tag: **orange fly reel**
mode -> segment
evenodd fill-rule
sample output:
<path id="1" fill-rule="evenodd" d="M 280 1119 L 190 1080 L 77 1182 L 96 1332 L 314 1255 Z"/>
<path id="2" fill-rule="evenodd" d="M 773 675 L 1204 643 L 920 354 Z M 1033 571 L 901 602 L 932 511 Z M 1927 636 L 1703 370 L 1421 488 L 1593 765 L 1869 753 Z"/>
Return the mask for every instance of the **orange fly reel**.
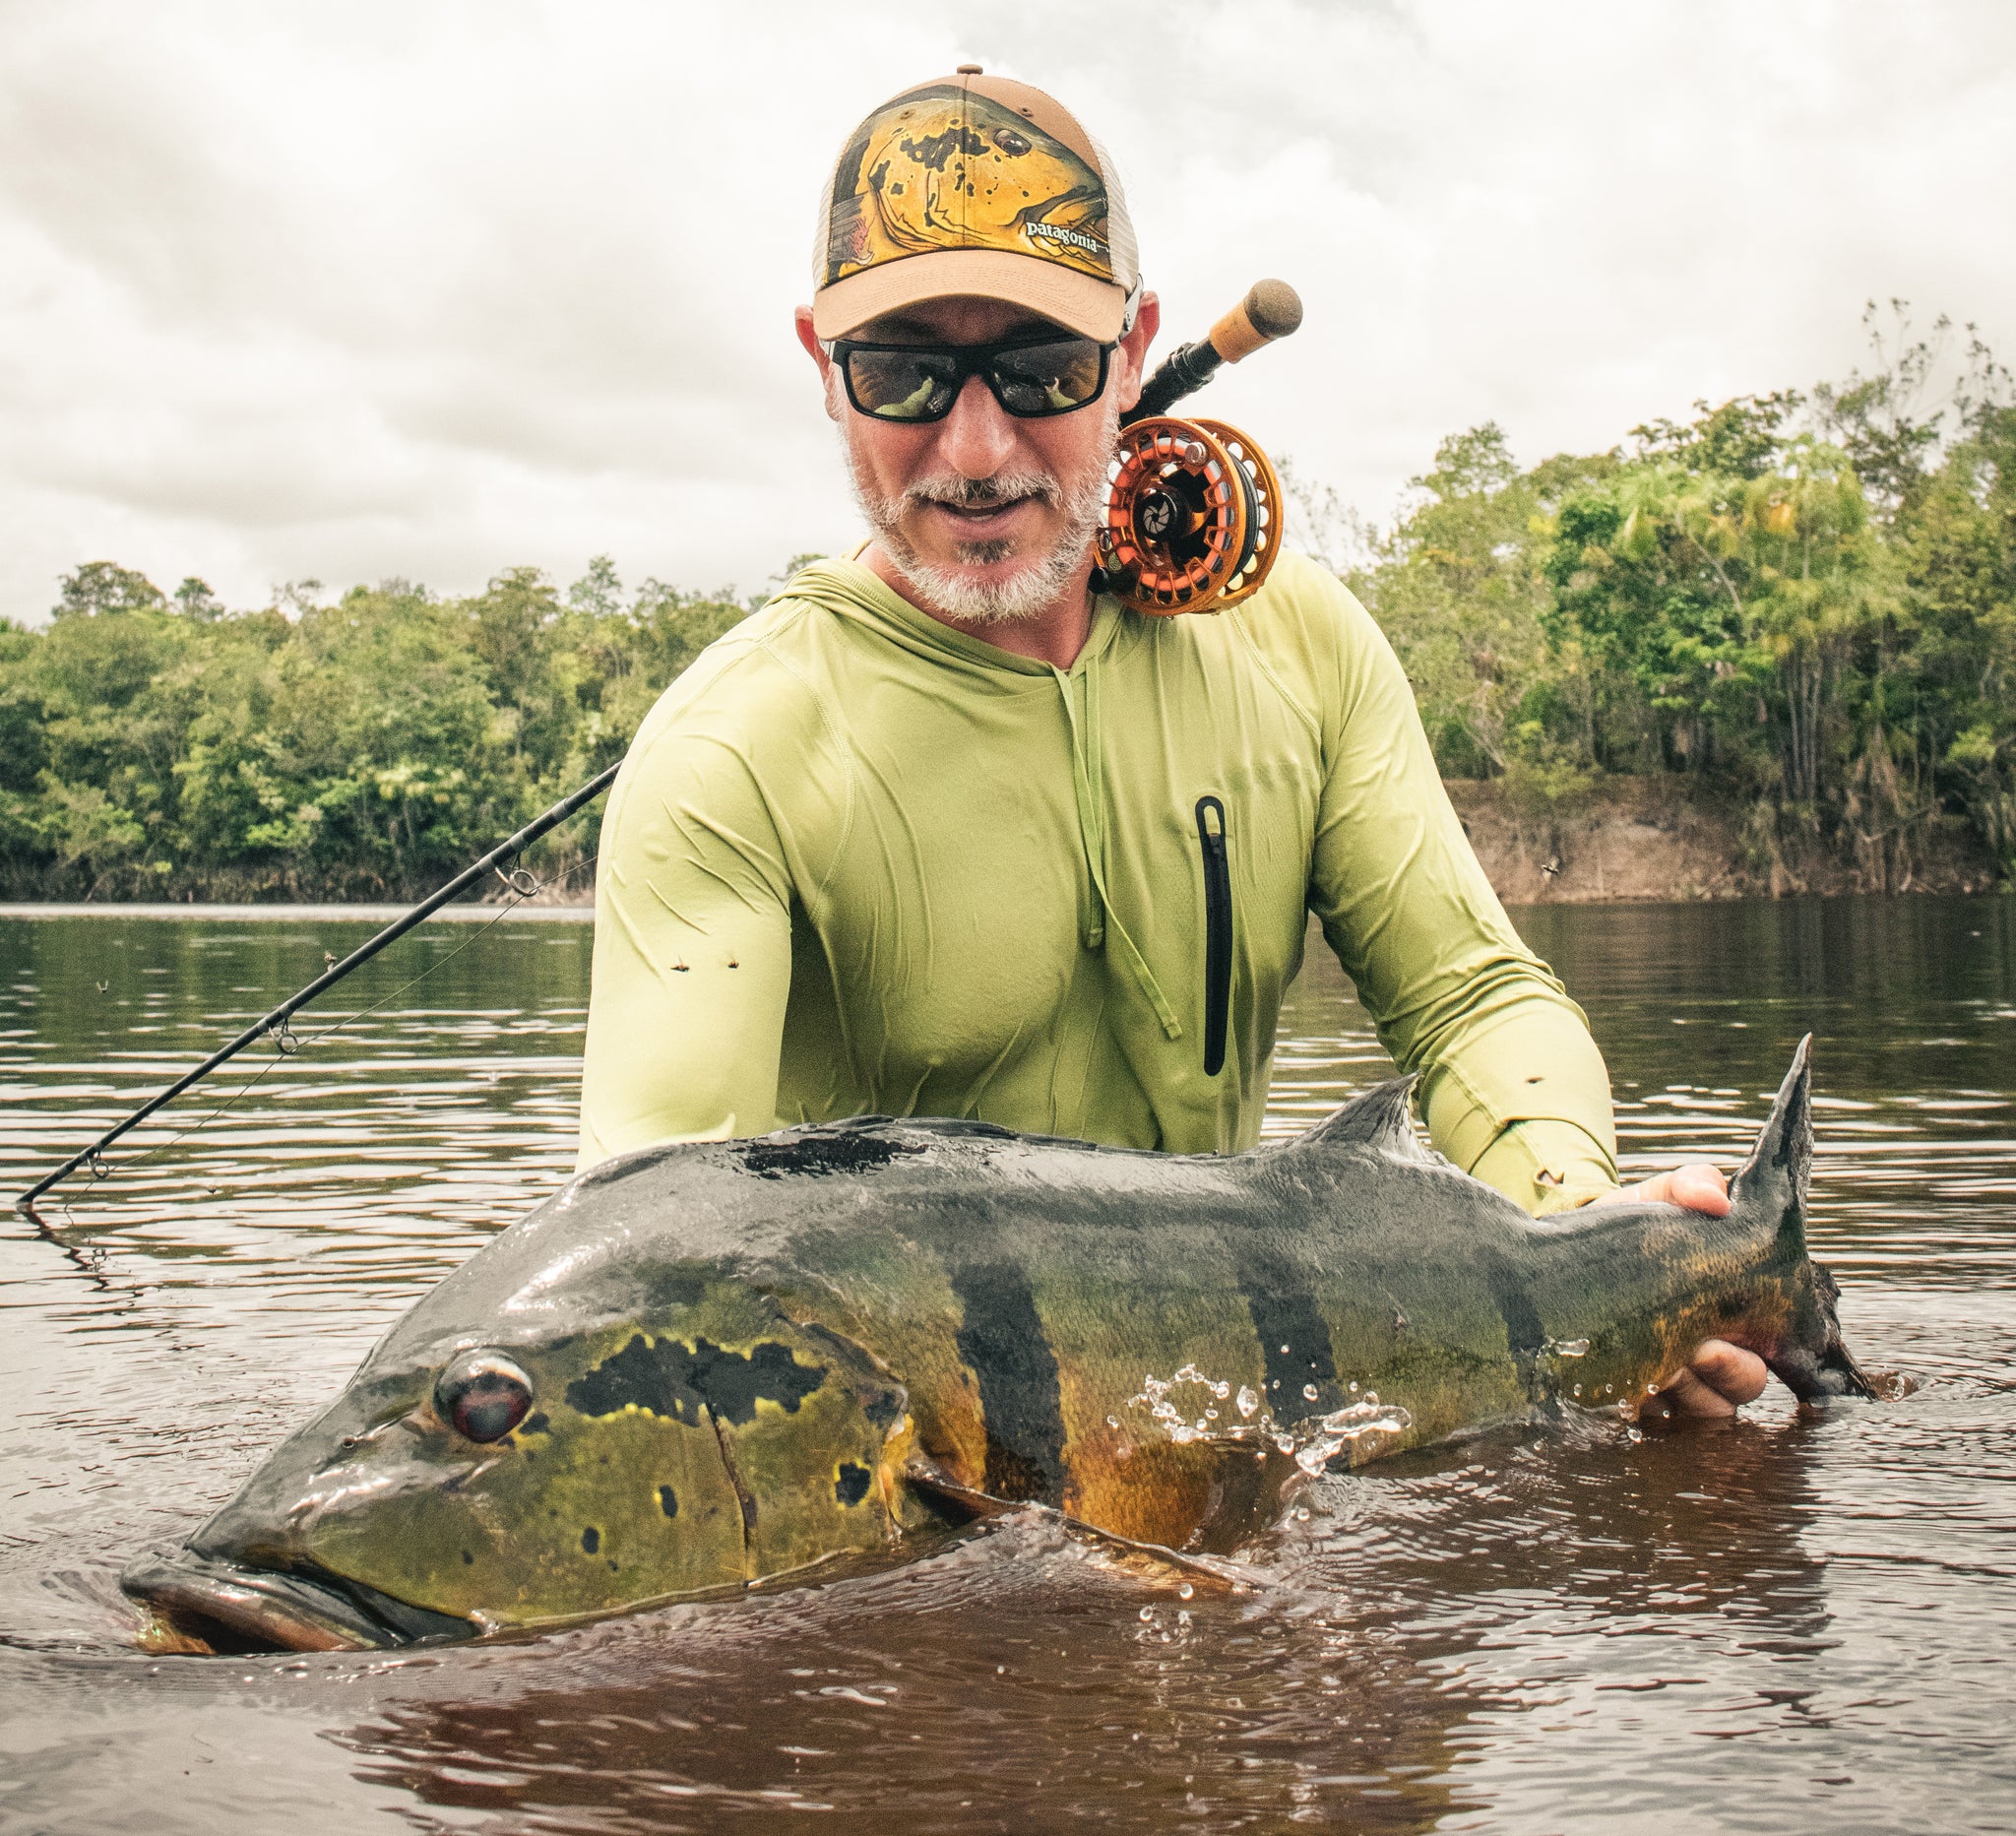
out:
<path id="1" fill-rule="evenodd" d="M 1215 420 L 1158 416 L 1134 421 L 1122 429 L 1110 470 L 1105 521 L 1097 539 L 1105 588 L 1131 609 L 1145 613 L 1217 612 L 1251 596 L 1264 581 L 1280 551 L 1283 519 L 1280 481 L 1263 452 L 1238 429 Z"/>

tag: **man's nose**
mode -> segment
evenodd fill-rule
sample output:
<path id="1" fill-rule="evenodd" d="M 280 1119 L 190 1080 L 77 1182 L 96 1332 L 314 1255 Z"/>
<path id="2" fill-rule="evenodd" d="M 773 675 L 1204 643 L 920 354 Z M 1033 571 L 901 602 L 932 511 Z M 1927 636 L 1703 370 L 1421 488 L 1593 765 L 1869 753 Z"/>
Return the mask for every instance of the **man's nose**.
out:
<path id="1" fill-rule="evenodd" d="M 1006 466 L 1016 446 L 1018 436 L 1012 422 L 980 376 L 969 377 L 953 407 L 940 425 L 938 452 L 942 461 L 965 477 L 976 479 L 990 477 Z"/>

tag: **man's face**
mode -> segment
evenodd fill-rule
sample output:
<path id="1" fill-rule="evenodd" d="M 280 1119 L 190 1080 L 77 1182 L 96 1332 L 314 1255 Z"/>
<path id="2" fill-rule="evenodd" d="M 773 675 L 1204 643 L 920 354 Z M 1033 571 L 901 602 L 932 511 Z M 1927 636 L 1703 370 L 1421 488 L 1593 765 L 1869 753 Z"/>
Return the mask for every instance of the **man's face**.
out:
<path id="1" fill-rule="evenodd" d="M 980 377 L 969 377 L 949 413 L 937 422 L 906 423 L 881 420 L 853 411 L 839 373 L 811 334 L 809 309 L 799 311 L 799 336 L 821 366 L 829 412 L 842 430 L 858 495 L 884 552 L 935 609 L 968 623 L 1032 617 L 1075 589 L 1082 594 L 1120 412 L 1138 398 L 1143 358 L 1158 321 L 1152 296 L 1146 296 L 1135 327 L 1111 357 L 1105 390 L 1097 401 L 1070 412 L 1031 419 L 1008 414 Z M 927 302 L 870 322 L 850 335 L 862 343 L 964 345 L 1056 332 L 1053 323 L 1019 307 L 977 297 Z"/>

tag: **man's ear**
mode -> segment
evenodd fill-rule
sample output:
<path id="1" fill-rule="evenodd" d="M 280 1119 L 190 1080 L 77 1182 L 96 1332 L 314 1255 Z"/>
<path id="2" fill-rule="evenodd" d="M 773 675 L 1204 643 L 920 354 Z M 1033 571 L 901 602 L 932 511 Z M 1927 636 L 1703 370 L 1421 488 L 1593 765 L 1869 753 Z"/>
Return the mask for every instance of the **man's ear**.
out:
<path id="1" fill-rule="evenodd" d="M 1138 402 L 1147 373 L 1147 354 L 1160 327 L 1160 306 L 1158 294 L 1145 291 L 1140 298 L 1133 327 L 1120 341 L 1115 360 L 1118 371 L 1119 404 L 1123 413 L 1132 410 Z"/>
<path id="2" fill-rule="evenodd" d="M 832 361 L 814 331 L 812 307 L 800 305 L 794 312 L 794 325 L 798 340 L 819 368 L 826 411 L 830 418 L 839 420 L 839 411 L 836 405 Z"/>

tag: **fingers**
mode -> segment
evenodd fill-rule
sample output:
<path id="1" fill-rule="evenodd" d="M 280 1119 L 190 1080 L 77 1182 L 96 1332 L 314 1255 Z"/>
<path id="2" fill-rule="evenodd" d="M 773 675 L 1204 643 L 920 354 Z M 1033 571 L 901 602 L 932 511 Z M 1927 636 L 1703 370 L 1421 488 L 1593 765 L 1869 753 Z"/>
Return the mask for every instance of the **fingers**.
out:
<path id="1" fill-rule="evenodd" d="M 1639 1413 L 1640 1422 L 1668 1423 L 1679 1419 L 1725 1419 L 1735 1416 L 1737 1405 L 1706 1384 L 1688 1368 L 1670 1375 L 1662 1382 L 1657 1393 L 1647 1399 Z"/>
<path id="2" fill-rule="evenodd" d="M 1669 1202 L 1718 1217 L 1727 1215 L 1731 1209 L 1727 1180 L 1719 1169 L 1708 1163 L 1692 1163 L 1674 1170 L 1663 1176 L 1669 1188 L 1665 1195 Z"/>
<path id="3" fill-rule="evenodd" d="M 1667 1377 L 1638 1410 L 1640 1423 L 1667 1423 L 1681 1419 L 1715 1420 L 1732 1418 L 1740 1405 L 1754 1401 L 1762 1393 L 1769 1375 L 1763 1361 L 1753 1353 L 1721 1340 L 1710 1339 L 1698 1347 L 1690 1366 Z"/>
<path id="4" fill-rule="evenodd" d="M 1703 1342 L 1696 1350 L 1688 1374 L 1732 1407 L 1754 1401 L 1763 1392 L 1769 1376 L 1764 1361 L 1752 1352 L 1716 1338 Z"/>
<path id="5" fill-rule="evenodd" d="M 1607 1193 L 1590 1202 L 1592 1206 L 1637 1201 L 1670 1203 L 1716 1217 L 1727 1215 L 1732 1207 L 1725 1175 L 1711 1163 L 1692 1163 L 1661 1173 L 1636 1184 Z"/>

